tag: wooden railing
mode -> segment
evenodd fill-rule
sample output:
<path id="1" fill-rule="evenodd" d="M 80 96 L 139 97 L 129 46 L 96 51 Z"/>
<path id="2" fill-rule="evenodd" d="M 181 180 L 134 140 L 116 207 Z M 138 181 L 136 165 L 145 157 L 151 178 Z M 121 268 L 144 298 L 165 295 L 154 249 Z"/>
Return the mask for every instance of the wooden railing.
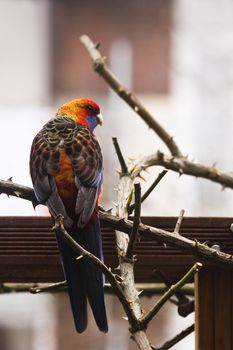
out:
<path id="1" fill-rule="evenodd" d="M 48 282 L 64 280 L 55 238 L 51 230 L 51 222 L 49 218 L 43 217 L 0 217 L 0 282 Z M 226 271 L 203 261 L 204 267 L 195 279 L 195 307 L 196 319 L 195 323 L 196 337 L 196 349 L 209 350 L 219 349 L 224 350 L 233 349 L 233 280 L 231 271 Z M 136 246 L 137 261 L 135 265 L 136 282 L 155 282 L 154 268 L 160 269 L 172 280 L 178 280 L 196 260 L 198 259 L 181 251 L 161 245 L 154 240 L 141 240 Z M 229 218 L 190 217 L 183 220 L 180 233 L 189 238 L 204 242 L 211 246 L 215 244 L 219 245 L 221 250 L 233 255 L 233 233 L 229 230 L 233 219 Z M 106 265 L 113 268 L 118 265 L 116 251 L 114 231 L 103 225 L 102 234 L 104 257 Z M 143 222 L 149 225 L 173 231 L 177 218 L 170 217 L 143 217 Z"/>

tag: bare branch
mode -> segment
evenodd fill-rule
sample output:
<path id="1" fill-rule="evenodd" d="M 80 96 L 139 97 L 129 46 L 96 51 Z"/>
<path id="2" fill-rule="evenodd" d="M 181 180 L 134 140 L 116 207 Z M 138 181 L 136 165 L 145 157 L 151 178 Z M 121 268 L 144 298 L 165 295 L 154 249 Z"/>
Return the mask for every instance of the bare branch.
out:
<path id="1" fill-rule="evenodd" d="M 156 270 L 153 271 L 153 274 L 156 276 L 158 276 L 160 280 L 166 284 L 168 290 L 172 285 L 172 281 L 161 271 L 156 269 Z M 185 295 L 180 291 L 182 290 L 178 290 L 175 294 L 176 298 L 180 301 L 182 302 L 187 299 Z"/>
<path id="2" fill-rule="evenodd" d="M 132 260 L 133 258 L 134 247 L 135 245 L 138 234 L 138 227 L 140 223 L 141 207 L 141 188 L 140 183 L 135 183 L 134 186 L 135 192 L 134 190 L 135 196 L 135 211 L 134 216 L 133 227 L 131 232 L 127 249 L 125 256 L 126 259 Z"/>
<path id="3" fill-rule="evenodd" d="M 19 283 L 5 282 L 0 284 L 0 294 L 10 293 L 31 292 L 31 288 L 39 292 L 46 292 L 46 289 L 51 286 L 57 284 L 55 283 L 48 284 L 46 283 L 37 284 L 33 283 Z M 154 295 L 160 295 L 164 293 L 167 289 L 166 285 L 163 283 L 136 283 L 135 285 L 136 289 L 140 292 L 140 295 L 150 297 Z M 62 282 L 57 282 L 58 286 L 53 289 L 49 289 L 50 292 L 66 292 L 66 285 L 65 281 Z M 194 296 L 194 289 L 192 284 L 187 284 L 182 288 L 182 292 L 189 295 Z M 104 292 L 111 294 L 115 294 L 114 290 L 110 283 L 105 283 L 104 288 Z M 65 283 L 63 287 L 63 282 Z M 60 283 L 60 288 L 58 287 Z"/>
<path id="4" fill-rule="evenodd" d="M 148 324 L 158 312 L 168 299 L 178 291 L 184 285 L 190 281 L 193 277 L 199 271 L 202 266 L 202 264 L 198 262 L 187 272 L 183 278 L 179 280 L 176 284 L 171 286 L 162 296 L 154 306 L 146 315 L 141 318 L 141 321 L 147 326 Z"/>
<path id="5" fill-rule="evenodd" d="M 165 143 L 172 155 L 166 155 L 159 151 L 138 161 L 132 175 L 135 177 L 139 175 L 141 171 L 150 166 L 159 165 L 179 173 L 208 179 L 214 182 L 221 184 L 223 188 L 228 187 L 233 189 L 233 172 L 225 172 L 217 169 L 214 165 L 209 167 L 204 165 L 187 160 L 182 153 L 171 136 L 167 132 L 153 117 L 144 107 L 133 94 L 120 84 L 120 83 L 107 66 L 105 62 L 106 58 L 101 56 L 101 55 L 97 48 L 88 36 L 84 35 L 79 38 L 80 40 L 87 50 L 94 64 L 94 68 L 101 76 L 125 102 L 129 104 L 140 116 L 147 124 L 150 127 L 154 130 L 164 143 Z"/>
<path id="6" fill-rule="evenodd" d="M 162 347 L 156 348 L 152 346 L 152 350 L 167 350 L 171 348 L 176 344 L 182 340 L 186 337 L 193 332 L 195 327 L 193 323 L 192 325 L 188 327 L 184 330 L 178 334 L 170 340 L 166 342 L 165 343 Z"/>
<path id="7" fill-rule="evenodd" d="M 35 283 L 23 283 L 25 284 L 17 283 L 0 283 L 0 294 L 10 293 L 14 293 L 29 292 L 30 288 L 33 288 L 31 287 L 35 286 Z"/>
<path id="8" fill-rule="evenodd" d="M 59 282 L 43 285 L 38 285 L 30 288 L 30 293 L 33 294 L 37 294 L 42 292 L 55 291 L 59 291 L 65 288 L 67 285 L 66 281 L 61 281 L 63 282 Z"/>
<path id="9" fill-rule="evenodd" d="M 174 233 L 178 235 L 179 233 L 183 218 L 185 212 L 183 208 L 180 212 L 179 217 L 178 217 L 174 231 Z"/>
<path id="10" fill-rule="evenodd" d="M 214 166 L 208 166 L 190 161 L 185 157 L 175 157 L 167 155 L 158 150 L 157 152 L 148 156 L 142 158 L 137 161 L 134 167 L 132 176 L 137 176 L 142 171 L 149 167 L 154 166 L 163 166 L 167 169 L 173 170 L 181 175 L 185 174 L 196 177 L 204 178 L 219 184 L 224 188 L 227 187 L 233 189 L 233 172 L 225 172 L 218 169 Z"/>
<path id="11" fill-rule="evenodd" d="M 167 287 L 165 283 L 136 283 L 135 285 L 138 291 L 139 290 L 140 291 L 140 295 L 147 296 L 149 297 L 153 295 L 160 295 L 164 293 L 167 289 Z M 194 296 L 194 287 L 192 283 L 188 283 L 190 284 L 186 284 L 180 291 L 184 296 L 185 298 L 186 296 L 187 295 Z"/>
<path id="12" fill-rule="evenodd" d="M 120 148 L 119 145 L 118 141 L 116 137 L 112 137 L 113 144 L 115 148 L 115 150 L 117 154 L 119 162 L 121 167 L 121 171 L 120 175 L 121 177 L 124 176 L 128 175 L 129 173 L 126 163 L 123 156 Z"/>
<path id="13" fill-rule="evenodd" d="M 39 204 L 35 196 L 33 189 L 19 184 L 13 183 L 12 180 L 0 180 L 0 194 L 4 193 L 5 194 L 9 196 L 14 196 L 23 199 L 31 201 L 34 207 Z"/>
<path id="14" fill-rule="evenodd" d="M 139 235 L 148 239 L 149 238 L 154 239 L 159 242 L 164 243 L 164 242 L 175 248 L 188 252 L 211 263 L 214 263 L 226 268 L 233 268 L 233 256 L 229 254 L 218 251 L 203 244 L 197 241 L 192 240 L 187 238 L 180 235 L 178 236 L 168 231 L 146 225 L 140 223 L 138 231 Z M 100 215 L 101 220 L 113 228 L 120 230 L 129 234 L 132 229 L 132 221 L 124 219 L 120 219 L 112 215 L 101 212 Z"/>
<path id="15" fill-rule="evenodd" d="M 118 95 L 139 115 L 144 121 L 162 140 L 166 145 L 170 151 L 173 156 L 182 156 L 182 154 L 175 142 L 173 138 L 154 118 L 146 109 L 133 93 L 126 89 L 117 79 L 110 70 L 106 64 L 106 58 L 102 56 L 96 46 L 87 35 L 82 35 L 80 38 L 81 43 L 85 46 L 93 62 L 95 71 L 99 73 L 99 74 Z"/>
<path id="16" fill-rule="evenodd" d="M 150 187 L 148 188 L 141 198 L 141 203 L 143 203 L 148 197 L 154 189 L 159 183 L 162 179 L 167 173 L 168 172 L 167 170 L 163 170 L 157 177 Z M 135 207 L 135 204 L 131 204 L 133 205 L 130 205 L 128 210 L 129 214 L 131 214 Z"/>
<path id="17" fill-rule="evenodd" d="M 185 317 L 189 315 L 190 313 L 194 312 L 194 301 L 187 298 L 185 294 L 184 295 L 184 291 L 178 290 L 175 294 L 176 297 L 178 301 L 175 302 L 178 308 L 178 312 L 180 316 Z M 163 272 L 159 270 L 155 270 L 154 273 L 167 285 L 167 289 L 168 289 L 172 286 L 172 282 L 171 281 Z"/>
<path id="18" fill-rule="evenodd" d="M 152 350 L 143 325 L 139 320 L 142 315 L 142 307 L 138 292 L 135 286 L 134 273 L 134 263 L 133 259 L 127 259 L 126 256 L 129 240 L 128 236 L 123 232 L 119 230 L 115 230 L 117 250 L 118 254 L 120 271 L 123 279 L 121 286 L 127 299 L 131 306 L 134 315 L 138 322 L 135 327 L 130 321 L 131 326 L 130 331 L 133 339 L 140 350 Z M 128 171 L 123 177 L 121 173 L 118 188 L 118 203 L 116 215 L 120 218 L 124 219 L 128 218 L 128 208 L 131 202 L 134 188 L 134 179 Z M 133 248 L 137 233 L 137 229 L 140 217 L 140 198 L 137 198 L 139 212 L 136 217 L 131 229 L 132 235 L 131 240 L 132 248 L 130 248 L 130 254 L 133 253 Z"/>

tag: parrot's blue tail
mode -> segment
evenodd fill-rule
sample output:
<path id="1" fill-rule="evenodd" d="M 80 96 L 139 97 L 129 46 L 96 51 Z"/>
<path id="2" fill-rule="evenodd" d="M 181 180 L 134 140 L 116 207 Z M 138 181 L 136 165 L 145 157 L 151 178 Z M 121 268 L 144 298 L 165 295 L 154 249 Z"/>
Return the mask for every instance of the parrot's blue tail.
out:
<path id="1" fill-rule="evenodd" d="M 100 331 L 107 332 L 108 328 L 104 299 L 103 280 L 102 272 L 91 263 L 84 258 L 77 261 L 77 256 L 69 246 L 64 242 L 62 238 L 57 235 L 57 240 L 62 260 L 64 273 L 66 278 L 68 291 L 70 299 L 74 320 L 77 332 L 81 333 L 87 328 L 87 298 L 91 307 L 95 320 Z M 72 236 L 81 246 L 95 255 L 102 260 L 102 249 L 99 219 L 95 222 L 82 229 L 78 228 L 75 233 L 70 233 Z"/>

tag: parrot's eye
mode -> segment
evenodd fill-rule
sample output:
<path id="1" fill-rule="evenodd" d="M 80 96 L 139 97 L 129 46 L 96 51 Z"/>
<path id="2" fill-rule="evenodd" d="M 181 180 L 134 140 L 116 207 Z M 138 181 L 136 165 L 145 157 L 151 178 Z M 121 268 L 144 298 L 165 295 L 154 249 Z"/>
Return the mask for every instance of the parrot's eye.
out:
<path id="1" fill-rule="evenodd" d="M 95 112 L 95 108 L 91 105 L 87 105 L 85 108 L 90 112 Z"/>

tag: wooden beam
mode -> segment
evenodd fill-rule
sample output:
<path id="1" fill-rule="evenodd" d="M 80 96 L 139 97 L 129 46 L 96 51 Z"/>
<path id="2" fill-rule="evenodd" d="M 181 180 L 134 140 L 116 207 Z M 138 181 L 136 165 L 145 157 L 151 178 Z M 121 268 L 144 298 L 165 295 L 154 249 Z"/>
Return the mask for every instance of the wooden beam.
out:
<path id="1" fill-rule="evenodd" d="M 5 282 L 48 282 L 63 280 L 63 275 L 55 238 L 51 230 L 51 222 L 49 218 L 45 217 L 0 217 L 0 281 Z M 163 270 L 172 280 L 178 280 L 197 259 L 185 253 L 169 247 L 165 247 L 154 240 L 148 240 L 142 239 L 136 246 L 137 261 L 135 265 L 137 282 L 154 282 L 155 278 L 153 272 L 155 268 Z M 232 218 L 184 218 L 180 233 L 183 235 L 192 239 L 197 239 L 202 242 L 208 241 L 209 244 L 219 244 L 222 250 L 233 255 L 233 240 L 232 234 L 229 228 L 232 222 Z M 105 263 L 113 268 L 118 265 L 115 246 L 115 239 L 114 232 L 108 227 L 102 226 L 103 247 Z M 146 217 L 141 220 L 149 225 L 173 231 L 177 218 L 173 217 Z"/>

